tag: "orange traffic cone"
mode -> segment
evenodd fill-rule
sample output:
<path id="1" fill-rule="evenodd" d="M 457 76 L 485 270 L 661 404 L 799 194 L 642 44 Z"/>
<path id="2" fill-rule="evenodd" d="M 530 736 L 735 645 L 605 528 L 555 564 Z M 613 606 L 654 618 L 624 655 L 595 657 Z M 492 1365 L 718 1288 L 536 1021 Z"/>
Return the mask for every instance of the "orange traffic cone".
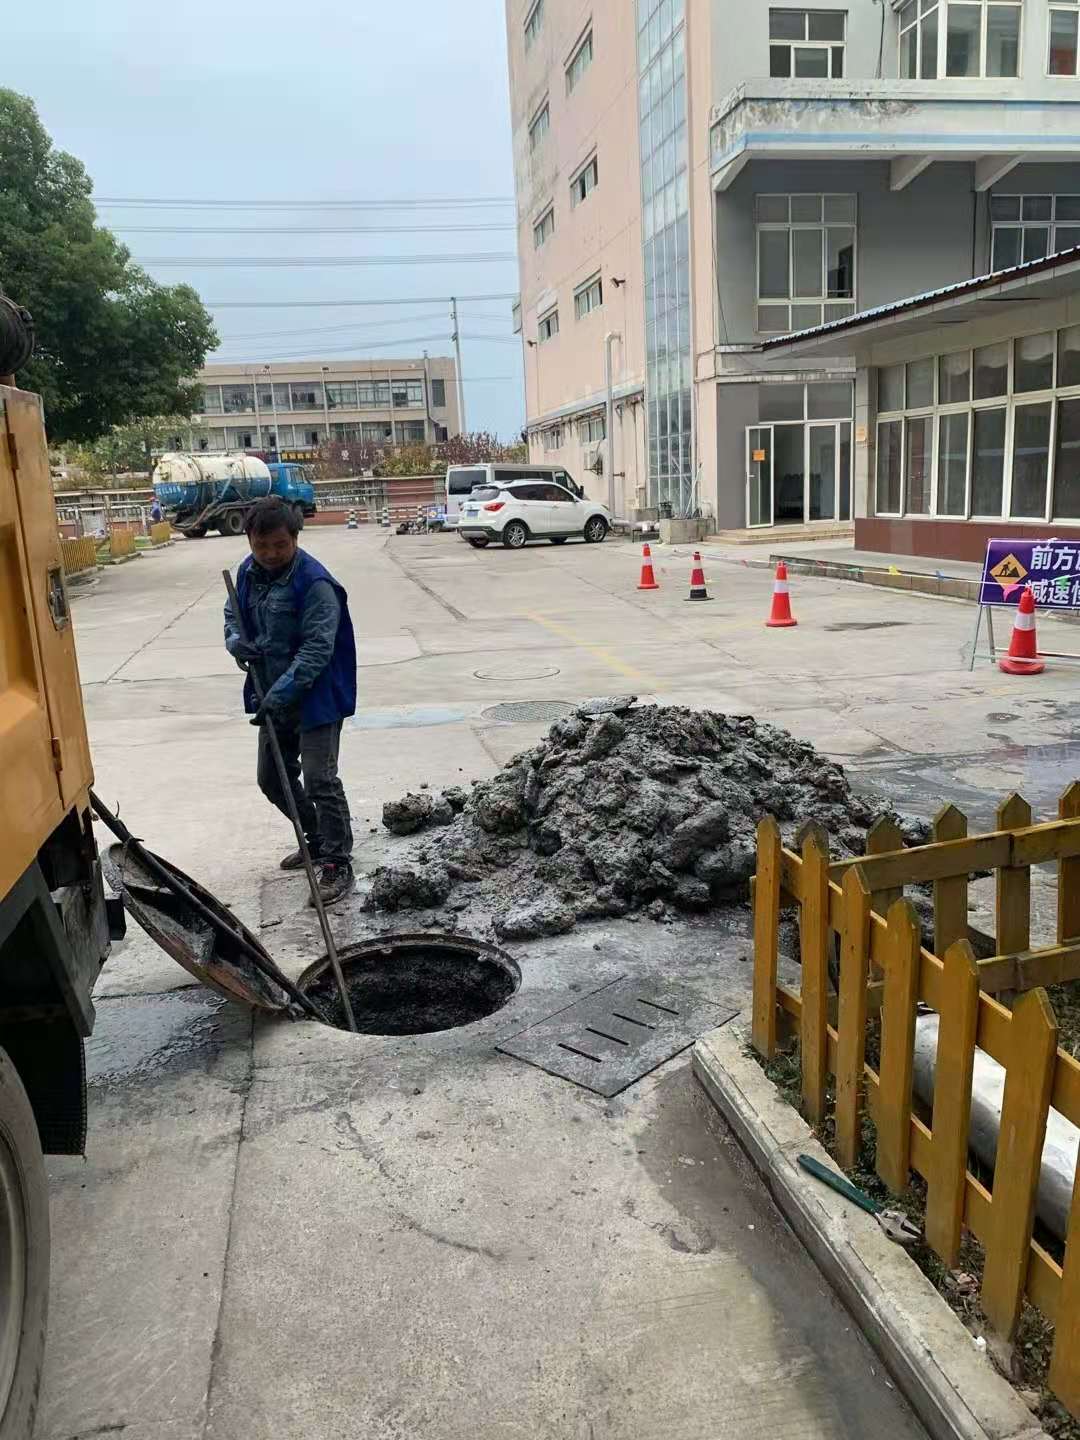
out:
<path id="1" fill-rule="evenodd" d="M 707 593 L 700 552 L 695 551 L 693 557 L 693 564 L 690 582 L 690 592 L 687 598 L 688 601 L 706 601 L 712 598 Z"/>
<path id="2" fill-rule="evenodd" d="M 1036 637 L 1035 607 L 1031 588 L 1027 584 L 1021 594 L 1007 655 L 999 661 L 999 669 L 1005 673 L 1034 675 L 1044 671 L 1045 665 L 1038 657 Z"/>
<path id="3" fill-rule="evenodd" d="M 787 572 L 785 562 L 779 561 L 776 569 L 771 609 L 769 617 L 765 623 L 767 627 L 778 628 L 796 626 L 797 622 L 792 616 L 791 611 Z"/>
<path id="4" fill-rule="evenodd" d="M 641 574 L 638 586 L 638 590 L 652 590 L 660 588 L 654 574 L 649 543 L 643 545 Z"/>

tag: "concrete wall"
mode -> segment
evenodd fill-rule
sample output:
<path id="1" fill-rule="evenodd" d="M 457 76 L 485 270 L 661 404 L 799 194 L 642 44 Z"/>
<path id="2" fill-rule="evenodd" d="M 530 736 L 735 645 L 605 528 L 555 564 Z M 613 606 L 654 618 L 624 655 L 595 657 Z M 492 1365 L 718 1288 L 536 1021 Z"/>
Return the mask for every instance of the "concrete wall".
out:
<path id="1" fill-rule="evenodd" d="M 716 21 L 711 39 L 712 99 L 716 105 L 734 88 L 746 79 L 768 77 L 770 72 L 769 45 L 769 5 L 762 0 L 712 0 Z M 810 8 L 816 11 L 839 11 L 847 13 L 846 79 L 871 79 L 877 76 L 879 45 L 882 41 L 882 3 L 878 0 L 853 0 L 846 4 L 816 1 Z M 882 74 L 888 77 L 896 75 L 896 17 L 886 0 Z"/>
<path id="2" fill-rule="evenodd" d="M 637 115 L 636 30 L 632 3 L 591 7 L 580 0 L 545 0 L 543 25 L 537 40 L 526 53 L 523 28 L 533 0 L 506 0 L 527 416 L 530 427 L 562 408 L 594 402 L 604 389 L 604 334 L 613 330 L 623 335 L 614 357 L 615 384 L 644 380 L 644 326 Z M 606 496 L 607 480 L 584 474 L 575 425 L 564 420 L 562 448 L 546 451 L 535 436 L 530 440 L 530 459 L 563 464 L 594 494 Z M 621 487 L 632 503 L 635 476 L 644 468 L 644 454 L 627 453 L 636 431 L 629 413 L 616 426 L 616 468 L 627 473 Z M 567 95 L 565 67 L 577 43 L 591 22 L 594 59 L 572 92 Z M 596 189 L 573 209 L 570 203 L 570 179 L 594 149 L 600 174 Z M 578 322 L 572 295 L 578 285 L 598 272 L 603 280 L 603 305 Z M 529 124 L 547 99 L 551 129 L 535 151 L 529 150 Z M 558 303 L 560 335 L 538 343 L 537 317 Z M 554 203 L 555 231 L 537 251 L 532 228 L 544 209 Z"/>

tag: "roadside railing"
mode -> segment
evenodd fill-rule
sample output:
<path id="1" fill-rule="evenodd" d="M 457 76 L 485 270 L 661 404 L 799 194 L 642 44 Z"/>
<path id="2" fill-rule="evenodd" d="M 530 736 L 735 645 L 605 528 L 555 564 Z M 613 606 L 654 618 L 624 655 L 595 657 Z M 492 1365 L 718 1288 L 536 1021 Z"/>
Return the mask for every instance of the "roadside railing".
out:
<path id="1" fill-rule="evenodd" d="M 127 526 L 114 526 L 110 528 L 108 542 L 110 555 L 114 559 L 134 554 L 136 550 L 136 532 L 134 528 Z"/>
<path id="2" fill-rule="evenodd" d="M 172 532 L 171 526 L 166 520 L 149 524 L 148 533 L 151 544 L 155 546 L 170 543 Z"/>
<path id="3" fill-rule="evenodd" d="M 84 537 L 79 539 L 61 539 L 61 557 L 63 572 L 66 576 L 97 567 L 97 541 L 92 537 Z"/>
<path id="4" fill-rule="evenodd" d="M 753 1046 L 767 1060 L 777 1051 L 778 1024 L 794 1025 L 798 1032 L 803 1113 L 814 1126 L 825 1120 L 829 1077 L 834 1079 L 835 1150 L 841 1166 L 853 1167 L 859 1151 L 864 1110 L 877 1126 L 876 1171 L 890 1191 L 906 1190 L 912 1169 L 927 1182 L 925 1240 L 947 1266 L 956 1267 L 964 1226 L 985 1248 L 980 1304 L 989 1322 L 1007 1340 L 1014 1336 L 1025 1296 L 1057 1327 L 1048 1382 L 1062 1403 L 1080 1418 L 1080 1185 L 1075 1185 L 1061 1264 L 1032 1234 L 1048 1112 L 1052 1108 L 1080 1126 L 1080 1064 L 1057 1046 L 1057 1024 L 1043 986 L 1080 977 L 1080 782 L 1062 794 L 1058 820 L 1033 826 L 1030 805 L 1014 794 L 999 807 L 995 832 L 968 837 L 966 818 L 951 805 L 938 814 L 931 844 L 905 849 L 896 827 L 885 821 L 870 831 L 866 856 L 830 862 L 826 832 L 816 825 L 802 827 L 801 855 L 783 846 L 777 822 L 768 816 L 758 826 L 757 871 L 753 884 L 754 942 Z M 992 1186 L 967 1169 L 975 1047 L 992 1056 L 1006 1071 Z M 972 873 L 990 870 L 996 875 L 996 955 L 977 962 L 967 938 L 968 885 Z M 937 1060 L 930 1125 L 915 1110 L 913 1082 L 916 1009 L 920 1002 L 938 1014 Z M 1035 949 L 1030 947 L 1030 868 L 1049 861 L 1058 864 L 1057 943 Z M 781 911 L 798 907 L 801 969 L 800 991 L 777 982 Z M 902 888 L 913 883 L 933 883 L 934 952 L 922 948 L 920 920 Z M 867 1062 L 868 1018 L 880 1012 L 880 1058 L 875 1066 Z M 838 994 L 830 995 L 830 958 L 839 949 Z M 1021 991 L 1011 1011 L 989 992 Z"/>

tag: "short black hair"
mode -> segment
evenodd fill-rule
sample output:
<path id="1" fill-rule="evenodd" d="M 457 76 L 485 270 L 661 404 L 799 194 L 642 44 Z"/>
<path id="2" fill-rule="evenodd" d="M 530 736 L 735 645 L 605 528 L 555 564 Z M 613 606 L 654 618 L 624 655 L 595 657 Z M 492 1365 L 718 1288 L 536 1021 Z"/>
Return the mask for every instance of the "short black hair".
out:
<path id="1" fill-rule="evenodd" d="M 257 500 L 248 513 L 245 525 L 246 535 L 266 535 L 284 527 L 292 537 L 298 536 L 301 526 L 293 508 L 278 496 L 267 496 Z"/>

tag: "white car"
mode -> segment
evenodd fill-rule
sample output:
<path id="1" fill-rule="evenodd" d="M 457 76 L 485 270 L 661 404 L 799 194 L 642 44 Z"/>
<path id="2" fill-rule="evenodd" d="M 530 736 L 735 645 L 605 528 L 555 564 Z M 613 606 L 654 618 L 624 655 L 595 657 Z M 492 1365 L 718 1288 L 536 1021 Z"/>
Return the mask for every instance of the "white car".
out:
<path id="1" fill-rule="evenodd" d="M 524 480 L 513 484 L 484 486 L 474 489 L 462 504 L 457 527 L 459 533 L 474 547 L 481 548 L 496 539 L 509 548 L 521 548 L 531 539 L 543 539 L 558 545 L 575 536 L 591 543 L 602 543 L 611 526 L 610 512 L 605 505 L 579 497 L 563 486 L 548 482 L 529 482 Z"/>

